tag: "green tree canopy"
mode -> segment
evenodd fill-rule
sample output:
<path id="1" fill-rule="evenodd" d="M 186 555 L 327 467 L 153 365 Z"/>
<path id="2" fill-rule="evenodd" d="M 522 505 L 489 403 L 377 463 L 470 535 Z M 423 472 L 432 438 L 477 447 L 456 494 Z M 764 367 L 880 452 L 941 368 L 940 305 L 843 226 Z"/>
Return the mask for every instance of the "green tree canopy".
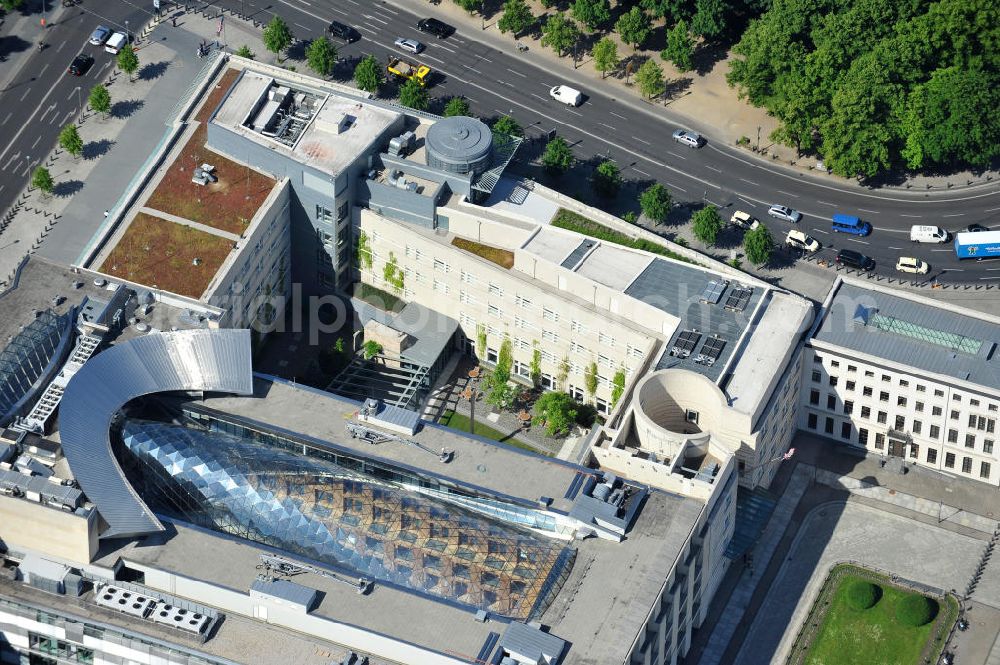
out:
<path id="1" fill-rule="evenodd" d="M 619 168 L 614 161 L 609 159 L 601 162 L 596 169 L 593 176 L 592 181 L 595 191 L 601 196 L 609 198 L 616 196 L 622 184 L 622 177 Z"/>
<path id="2" fill-rule="evenodd" d="M 544 425 L 546 432 L 549 436 L 559 436 L 567 434 L 574 423 L 577 416 L 577 405 L 570 395 L 564 392 L 548 392 L 541 396 L 535 403 L 533 407 L 535 416 L 534 423 L 538 425 Z"/>
<path id="3" fill-rule="evenodd" d="M 453 96 L 448 101 L 445 106 L 443 113 L 444 117 L 461 116 L 469 116 L 471 112 L 469 104 L 467 100 L 460 96 Z"/>
<path id="4" fill-rule="evenodd" d="M 881 588 L 868 580 L 858 579 L 854 579 L 847 582 L 846 595 L 847 604 L 854 609 L 859 611 L 866 610 L 874 606 L 878 601 L 881 595 Z"/>
<path id="5" fill-rule="evenodd" d="M 606 77 L 607 72 L 615 70 L 619 64 L 619 59 L 617 49 L 617 45 L 614 40 L 609 37 L 604 37 L 595 44 L 592 51 L 595 66 L 602 74 L 602 78 Z"/>
<path id="6" fill-rule="evenodd" d="M 107 87 L 102 84 L 98 84 L 92 88 L 88 97 L 88 104 L 93 110 L 100 113 L 106 117 L 111 112 L 111 98 Z"/>
<path id="7" fill-rule="evenodd" d="M 672 204 L 672 198 L 670 193 L 665 186 L 659 183 L 655 183 L 643 191 L 639 198 L 640 207 L 645 216 L 657 224 L 663 223 L 668 217 Z"/>
<path id="8" fill-rule="evenodd" d="M 574 18 L 585 25 L 592 31 L 596 30 L 609 21 L 611 17 L 611 10 L 609 0 L 575 0 L 571 7 L 571 12 Z"/>
<path id="9" fill-rule="evenodd" d="M 306 50 L 306 58 L 308 66 L 317 74 L 323 77 L 327 77 L 332 74 L 336 64 L 338 56 L 338 51 L 335 45 L 328 39 L 324 36 L 312 40 Z"/>
<path id="10" fill-rule="evenodd" d="M 45 194 L 51 194 L 54 188 L 54 182 L 50 173 L 45 167 L 37 167 L 33 172 L 31 182 L 32 186 L 39 189 Z"/>
<path id="11" fill-rule="evenodd" d="M 569 146 L 562 137 L 558 136 L 547 142 L 542 158 L 542 162 L 545 169 L 551 173 L 558 175 L 567 171 L 572 165 L 574 159 L 573 154 Z"/>
<path id="12" fill-rule="evenodd" d="M 665 82 L 662 67 L 651 58 L 644 62 L 636 73 L 636 81 L 642 94 L 649 98 L 661 95 L 665 89 Z"/>
<path id="13" fill-rule="evenodd" d="M 510 116 L 504 115 L 495 122 L 492 128 L 494 132 L 511 136 L 523 136 L 523 130 L 517 121 Z"/>
<path id="14" fill-rule="evenodd" d="M 8 11 L 12 11 L 20 8 L 23 4 L 25 0 L 0 0 L 0 7 Z"/>
<path id="15" fill-rule="evenodd" d="M 139 59 L 131 44 L 125 44 L 117 54 L 117 64 L 120 69 L 129 75 L 130 81 L 132 81 L 134 73 L 138 70 L 139 64 Z"/>
<path id="16" fill-rule="evenodd" d="M 697 0 L 695 13 L 691 20 L 691 32 L 708 40 L 718 38 L 726 29 L 725 16 L 731 9 L 725 0 Z"/>
<path id="17" fill-rule="evenodd" d="M 694 213 L 692 217 L 692 230 L 694 234 L 699 240 L 708 245 L 714 245 L 717 239 L 718 234 L 722 230 L 724 223 L 715 206 L 709 205 Z"/>
<path id="18" fill-rule="evenodd" d="M 383 352 L 383 346 L 379 343 L 373 340 L 369 340 L 363 343 L 363 355 L 366 360 L 370 360 Z"/>
<path id="19" fill-rule="evenodd" d="M 399 87 L 399 100 L 402 105 L 418 110 L 426 110 L 429 105 L 429 96 L 426 88 L 414 79 L 409 79 Z"/>
<path id="20" fill-rule="evenodd" d="M 79 133 L 76 125 L 71 123 L 63 127 L 58 137 L 58 145 L 74 157 L 78 157 L 82 154 L 83 148 L 83 141 Z"/>
<path id="21" fill-rule="evenodd" d="M 362 59 L 355 67 L 353 78 L 358 88 L 365 92 L 375 94 L 384 81 L 385 77 L 381 66 L 374 56 L 370 55 Z"/>
<path id="22" fill-rule="evenodd" d="M 560 58 L 564 51 L 572 47 L 580 35 L 579 29 L 573 21 L 558 13 L 557 13 L 550 16 L 542 28 L 542 34 L 541 45 L 549 46 L 556 50 Z"/>
<path id="23" fill-rule="evenodd" d="M 533 25 L 536 19 L 525 0 L 506 0 L 503 5 L 503 11 L 498 23 L 498 27 L 501 33 L 513 32 L 515 38 L 516 36 Z"/>
<path id="24" fill-rule="evenodd" d="M 292 33 L 286 22 L 280 16 L 275 15 L 264 29 L 262 37 L 266 49 L 276 55 L 280 55 L 284 51 L 290 46 L 294 38 Z"/>
<path id="25" fill-rule="evenodd" d="M 471 14 L 472 13 L 481 7 L 483 0 L 454 0 L 457 5 Z"/>
<path id="26" fill-rule="evenodd" d="M 615 29 L 625 43 L 631 45 L 635 51 L 649 36 L 651 32 L 651 23 L 648 15 L 639 7 L 633 6 L 628 12 L 621 15 L 615 25 Z"/>
<path id="27" fill-rule="evenodd" d="M 695 43 L 689 32 L 687 23 L 681 20 L 666 34 L 666 47 L 661 53 L 662 58 L 670 62 L 681 72 L 686 72 L 693 69 L 693 58 L 695 47 Z"/>
<path id="28" fill-rule="evenodd" d="M 896 617 L 903 625 L 916 627 L 927 624 L 936 616 L 939 608 L 937 601 L 921 594 L 914 592 L 901 599 L 896 606 Z"/>
<path id="29" fill-rule="evenodd" d="M 666 24 L 668 25 L 690 17 L 691 12 L 690 5 L 690 0 L 640 0 L 639 5 L 654 17 L 666 19 Z"/>
<path id="30" fill-rule="evenodd" d="M 773 239 L 769 231 L 765 225 L 761 224 L 756 228 L 748 231 L 744 234 L 743 241 L 743 248 L 747 258 L 755 265 L 760 266 L 766 264 L 770 259 L 773 249 Z"/>
<path id="31" fill-rule="evenodd" d="M 244 44 L 235 52 L 235 55 L 252 60 L 255 59 L 256 55 L 249 47 L 248 45 Z"/>

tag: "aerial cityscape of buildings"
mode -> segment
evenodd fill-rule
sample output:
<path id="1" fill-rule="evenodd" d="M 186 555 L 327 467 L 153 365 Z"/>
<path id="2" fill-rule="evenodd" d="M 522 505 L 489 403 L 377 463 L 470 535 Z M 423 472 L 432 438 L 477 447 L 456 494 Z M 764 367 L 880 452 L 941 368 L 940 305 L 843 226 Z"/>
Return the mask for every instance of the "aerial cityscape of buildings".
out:
<path id="1" fill-rule="evenodd" d="M 177 97 L 144 102 L 173 107 L 162 139 L 129 173 L 113 175 L 126 190 L 64 261 L 26 249 L 0 295 L 0 663 L 543 665 L 824 662 L 809 654 L 831 597 L 821 587 L 836 562 L 866 569 L 886 592 L 916 591 L 937 607 L 918 643 L 919 662 L 949 662 L 961 631 L 967 663 L 1000 663 L 1000 580 L 989 565 L 999 525 L 1000 321 L 992 282 L 942 295 L 940 283 L 884 278 L 838 255 L 825 282 L 804 272 L 780 279 L 716 257 L 530 178 L 515 163 L 534 141 L 471 116 L 417 110 L 337 82 L 205 45 Z M 816 510 L 850 511 L 860 505 L 889 542 L 932 528 L 955 537 L 954 563 L 937 547 L 875 555 L 877 538 L 844 533 L 823 511 L 824 536 L 799 542 Z M 772 637 L 750 631 L 770 589 L 803 573 L 806 578 Z M 832 553 L 842 537 L 855 549 L 849 557 Z"/>

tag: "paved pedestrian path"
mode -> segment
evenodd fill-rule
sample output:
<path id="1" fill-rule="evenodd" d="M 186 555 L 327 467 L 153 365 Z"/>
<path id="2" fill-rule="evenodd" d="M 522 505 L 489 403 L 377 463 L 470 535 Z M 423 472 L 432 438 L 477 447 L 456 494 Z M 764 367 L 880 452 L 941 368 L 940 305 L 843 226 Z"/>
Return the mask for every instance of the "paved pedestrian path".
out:
<path id="1" fill-rule="evenodd" d="M 207 225 L 187 219 L 182 217 L 144 206 L 139 209 L 139 212 L 145 213 L 162 219 L 193 228 L 197 230 L 217 236 L 225 238 L 234 242 L 238 242 L 241 238 L 241 236 Z"/>

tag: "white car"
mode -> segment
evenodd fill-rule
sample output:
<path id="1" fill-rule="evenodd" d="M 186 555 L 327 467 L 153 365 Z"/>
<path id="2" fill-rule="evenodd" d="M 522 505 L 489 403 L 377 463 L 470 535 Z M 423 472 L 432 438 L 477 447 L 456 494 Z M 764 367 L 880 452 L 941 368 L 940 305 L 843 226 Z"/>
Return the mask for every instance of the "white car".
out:
<path id="1" fill-rule="evenodd" d="M 105 51 L 114 55 L 116 55 L 128 42 L 128 38 L 125 33 L 120 32 L 116 32 L 111 35 L 105 43 Z"/>
<path id="2" fill-rule="evenodd" d="M 735 211 L 731 217 L 730 222 L 733 225 L 745 230 L 752 230 L 757 228 L 760 224 L 759 220 L 744 211 Z"/>
<path id="3" fill-rule="evenodd" d="M 768 215 L 789 222 L 796 223 L 800 221 L 802 217 L 802 213 L 787 206 L 775 204 L 771 206 L 768 211 Z"/>
<path id="4" fill-rule="evenodd" d="M 692 148 L 698 148 L 705 143 L 705 139 L 699 134 L 692 131 L 681 129 L 676 129 L 672 135 L 675 142 L 683 143 L 685 145 Z"/>
<path id="5" fill-rule="evenodd" d="M 926 274 L 929 270 L 929 266 L 926 262 L 914 257 L 899 257 L 895 267 L 897 271 L 902 272 L 916 274 Z"/>
<path id="6" fill-rule="evenodd" d="M 419 41 L 412 39 L 399 37 L 401 38 L 396 39 L 394 43 L 396 47 L 402 50 L 408 51 L 414 54 L 417 54 L 424 50 L 424 45 Z"/>
<path id="7" fill-rule="evenodd" d="M 818 251 L 821 247 L 820 243 L 810 236 L 799 230 L 791 230 L 787 233 L 785 241 L 788 246 L 794 247 L 805 251 L 812 252 Z"/>

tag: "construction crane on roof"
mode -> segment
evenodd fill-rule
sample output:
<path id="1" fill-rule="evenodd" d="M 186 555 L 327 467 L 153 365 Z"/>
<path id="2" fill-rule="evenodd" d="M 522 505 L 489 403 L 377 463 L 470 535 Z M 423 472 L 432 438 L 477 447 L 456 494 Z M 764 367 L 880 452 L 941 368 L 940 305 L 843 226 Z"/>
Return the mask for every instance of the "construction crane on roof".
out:
<path id="1" fill-rule="evenodd" d="M 354 580 L 346 576 L 329 571 L 323 570 L 314 566 L 275 555 L 263 553 L 259 555 L 260 562 L 255 568 L 259 570 L 265 570 L 267 575 L 271 577 L 291 577 L 306 573 L 313 573 L 351 587 L 355 589 L 358 594 L 367 594 L 372 590 L 374 585 L 373 581 L 365 577 L 361 577 Z"/>
<path id="2" fill-rule="evenodd" d="M 348 432 L 354 438 L 362 439 L 370 444 L 374 445 L 388 441 L 394 441 L 408 445 L 424 451 L 437 457 L 441 463 L 449 463 L 454 457 L 454 451 L 443 447 L 439 453 L 414 440 L 372 428 L 356 422 L 346 422 L 345 426 Z"/>

